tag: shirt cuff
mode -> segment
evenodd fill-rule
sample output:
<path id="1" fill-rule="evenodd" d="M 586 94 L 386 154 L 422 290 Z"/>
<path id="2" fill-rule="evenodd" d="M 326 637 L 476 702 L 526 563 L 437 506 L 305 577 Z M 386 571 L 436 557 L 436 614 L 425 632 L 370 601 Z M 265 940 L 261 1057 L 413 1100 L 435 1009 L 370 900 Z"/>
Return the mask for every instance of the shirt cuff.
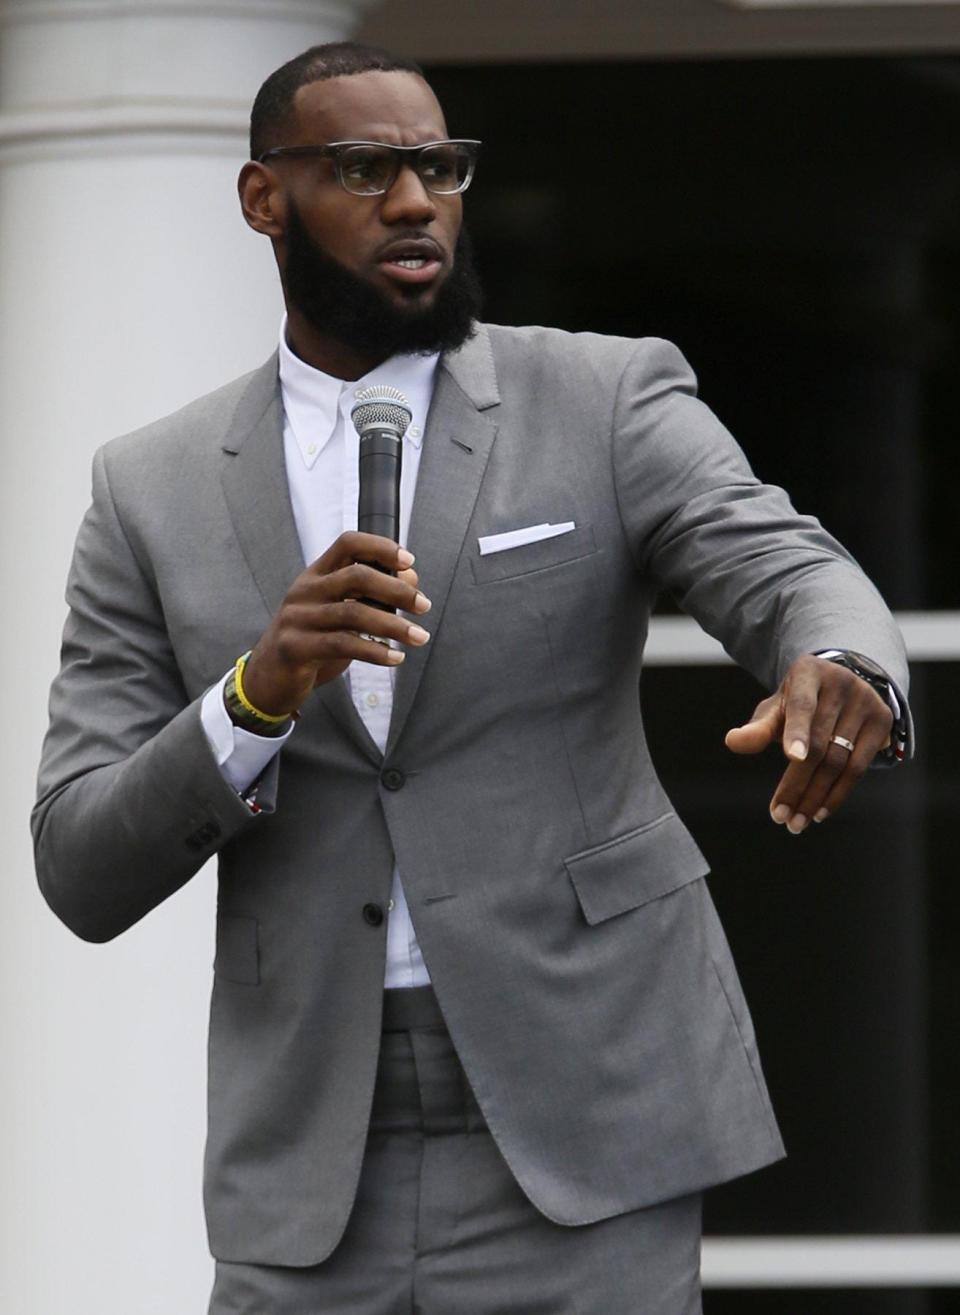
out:
<path id="1" fill-rule="evenodd" d="M 237 726 L 231 720 L 224 704 L 223 692 L 227 680 L 232 672 L 232 667 L 216 685 L 207 691 L 201 703 L 200 713 L 202 726 L 224 779 L 244 798 L 293 732 L 294 723 L 280 736 L 261 736 Z"/>

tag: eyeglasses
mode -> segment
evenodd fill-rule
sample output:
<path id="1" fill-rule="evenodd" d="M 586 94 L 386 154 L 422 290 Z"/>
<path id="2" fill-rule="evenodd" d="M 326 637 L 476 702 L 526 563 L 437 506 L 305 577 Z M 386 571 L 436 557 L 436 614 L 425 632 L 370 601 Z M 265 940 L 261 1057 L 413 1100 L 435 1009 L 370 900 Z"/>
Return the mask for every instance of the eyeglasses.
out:
<path id="1" fill-rule="evenodd" d="M 350 194 L 368 196 L 385 194 L 393 186 L 404 163 L 409 163 L 427 190 L 440 196 L 464 192 L 472 180 L 480 141 L 464 139 L 431 142 L 416 146 L 399 146 L 363 141 L 272 148 L 258 156 L 259 164 L 273 158 L 332 158 L 338 183 Z"/>

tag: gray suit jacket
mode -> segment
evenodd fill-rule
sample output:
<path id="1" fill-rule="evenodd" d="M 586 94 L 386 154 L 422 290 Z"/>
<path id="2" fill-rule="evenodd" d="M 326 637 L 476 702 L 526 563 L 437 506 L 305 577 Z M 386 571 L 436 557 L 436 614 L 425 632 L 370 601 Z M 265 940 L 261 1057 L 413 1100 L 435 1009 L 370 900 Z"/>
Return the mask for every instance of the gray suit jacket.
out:
<path id="1" fill-rule="evenodd" d="M 698 400 L 691 371 L 670 344 L 488 326 L 442 365 L 428 422 L 409 542 L 430 598 L 432 642 L 399 668 L 388 748 L 381 759 L 340 680 L 317 691 L 263 785 L 264 813 L 255 817 L 222 779 L 199 723 L 202 693 L 258 638 L 302 564 L 286 486 L 276 360 L 147 429 L 109 444 L 95 457 L 93 502 L 80 531 L 69 586 L 62 669 L 54 685 L 34 825 L 39 883 L 52 908 L 78 935 L 98 942 L 117 935 L 185 883 L 214 852 L 220 857 L 217 944 L 211 1018 L 206 1202 L 212 1251 L 221 1259 L 289 1265 L 316 1264 L 334 1249 L 348 1217 L 360 1169 L 378 1049 L 386 927 L 367 925 L 363 905 L 387 902 L 395 855 L 425 958 L 458 1052 L 503 1155 L 534 1205 L 560 1224 L 582 1224 L 698 1189 L 774 1161 L 782 1152 L 737 976 L 703 878 L 708 866 L 665 795 L 647 753 L 637 694 L 650 603 L 665 588 L 769 688 L 799 653 L 842 646 L 870 654 L 906 689 L 902 643 L 876 590 L 815 520 L 797 515 L 782 491 L 757 482 L 729 434 Z M 569 519 L 573 533 L 481 558 L 477 536 Z"/>

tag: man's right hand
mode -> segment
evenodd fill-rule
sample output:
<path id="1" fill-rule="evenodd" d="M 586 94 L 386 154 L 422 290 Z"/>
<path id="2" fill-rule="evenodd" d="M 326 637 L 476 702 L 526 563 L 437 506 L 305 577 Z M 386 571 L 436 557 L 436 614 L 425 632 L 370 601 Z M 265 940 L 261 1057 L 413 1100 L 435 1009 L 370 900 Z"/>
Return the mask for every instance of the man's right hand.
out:
<path id="1" fill-rule="evenodd" d="M 417 646 L 427 643 L 429 632 L 399 615 L 369 605 L 360 599 L 373 599 L 409 613 L 425 614 L 432 603 L 417 589 L 418 579 L 412 554 L 387 538 L 353 531 L 341 534 L 328 550 L 297 577 L 248 660 L 243 673 L 244 694 L 257 709 L 273 717 L 297 711 L 314 687 L 338 677 L 354 659 L 391 667 L 403 662 L 404 653 L 366 636 Z M 375 569 L 373 562 L 398 573 L 394 576 Z"/>

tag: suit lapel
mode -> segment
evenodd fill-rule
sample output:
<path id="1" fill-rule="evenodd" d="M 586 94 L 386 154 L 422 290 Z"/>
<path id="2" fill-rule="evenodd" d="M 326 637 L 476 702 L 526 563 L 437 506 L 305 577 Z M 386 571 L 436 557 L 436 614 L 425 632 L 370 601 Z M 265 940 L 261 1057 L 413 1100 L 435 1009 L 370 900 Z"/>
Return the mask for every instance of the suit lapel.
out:
<path id="1" fill-rule="evenodd" d="M 289 587 L 305 565 L 291 505 L 283 451 L 283 415 L 275 354 L 250 380 L 222 444 L 226 458 L 222 477 L 223 489 L 238 541 L 270 617 L 274 615 Z M 375 763 L 381 761 L 381 755 L 355 708 L 343 677 L 318 688 L 312 697 L 321 701 L 333 719 Z"/>
<path id="2" fill-rule="evenodd" d="M 486 411 L 500 402 L 488 333 L 484 326 L 478 326 L 475 336 L 457 352 L 445 357 L 438 375 L 425 434 L 407 545 L 415 555 L 421 588 L 432 601 L 432 610 L 424 620 L 432 641 L 422 649 L 409 648 L 396 676 L 392 713 L 386 753 L 390 754 L 399 738 L 435 645 L 456 566 L 498 428 Z"/>
<path id="3" fill-rule="evenodd" d="M 221 446 L 227 455 L 222 474 L 223 488 L 238 541 L 269 614 L 273 616 L 294 578 L 302 571 L 304 565 L 290 501 L 283 452 L 283 418 L 275 356 L 253 375 Z"/>

